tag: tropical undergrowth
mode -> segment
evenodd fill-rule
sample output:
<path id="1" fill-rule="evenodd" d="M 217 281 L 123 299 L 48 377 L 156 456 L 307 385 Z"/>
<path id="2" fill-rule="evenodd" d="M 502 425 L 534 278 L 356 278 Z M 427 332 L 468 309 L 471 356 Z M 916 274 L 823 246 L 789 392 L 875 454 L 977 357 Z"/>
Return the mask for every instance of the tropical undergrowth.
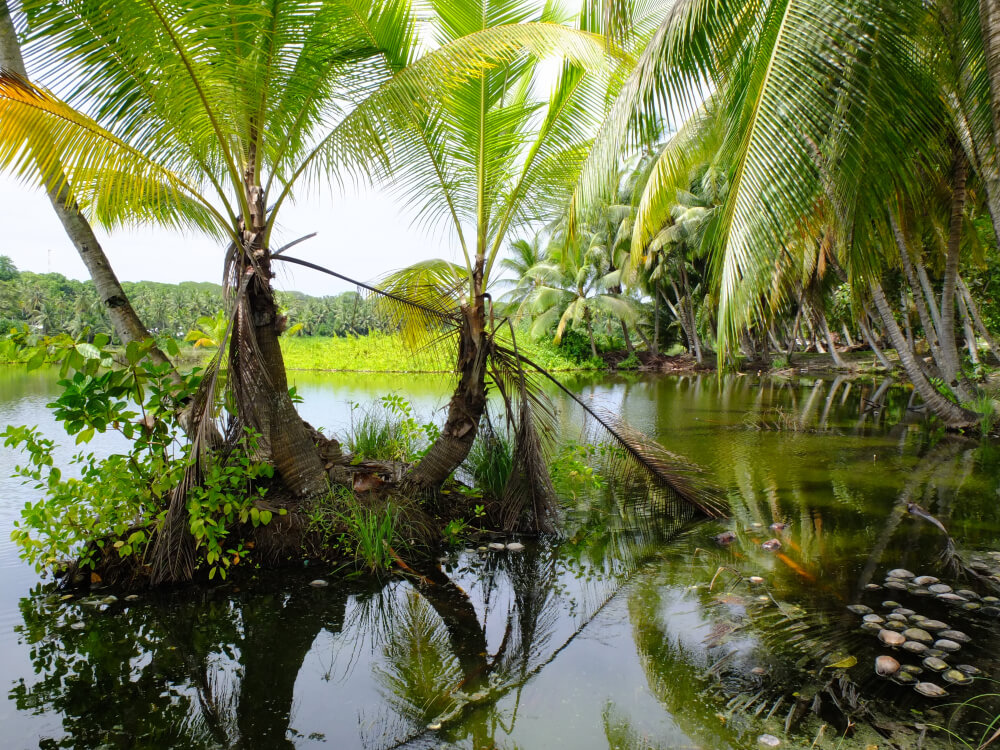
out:
<path id="1" fill-rule="evenodd" d="M 2 434 L 5 447 L 21 450 L 26 459 L 15 467 L 14 474 L 39 494 L 24 506 L 10 538 L 20 547 L 22 557 L 39 570 L 65 571 L 70 565 L 79 576 L 102 567 L 143 567 L 149 546 L 191 458 L 181 424 L 185 404 L 195 393 L 202 378 L 198 369 L 178 376 L 168 364 L 155 364 L 147 355 L 153 344 L 132 342 L 120 353 L 109 348 L 108 336 L 97 334 L 92 342 L 76 342 L 65 336 L 38 339 L 28 353 L 29 370 L 52 356 L 62 361 L 59 395 L 49 406 L 56 421 L 80 450 L 70 458 L 66 473 L 56 463 L 57 443 L 35 427 L 8 425 Z M 237 439 L 232 450 L 212 456 L 205 470 L 207 480 L 190 491 L 187 502 L 188 524 L 199 554 L 199 564 L 209 578 L 224 577 L 231 568 L 252 558 L 252 544 L 244 544 L 236 530 L 266 526 L 286 509 L 273 507 L 264 500 L 274 470 L 259 457 L 258 436 L 249 430 Z M 98 435 L 118 434 L 121 449 L 102 458 L 86 448 Z"/>

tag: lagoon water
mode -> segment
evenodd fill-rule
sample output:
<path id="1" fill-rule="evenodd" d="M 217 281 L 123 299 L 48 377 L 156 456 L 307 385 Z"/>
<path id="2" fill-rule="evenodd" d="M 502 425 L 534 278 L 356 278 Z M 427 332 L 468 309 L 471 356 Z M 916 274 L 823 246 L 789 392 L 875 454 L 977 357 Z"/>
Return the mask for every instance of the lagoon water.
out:
<path id="1" fill-rule="evenodd" d="M 681 527 L 616 506 L 614 492 L 568 493 L 562 537 L 529 542 L 523 552 L 482 553 L 460 546 L 446 551 L 435 585 L 418 588 L 400 577 L 379 583 L 311 566 L 203 588 L 150 594 L 102 608 L 89 596 L 68 599 L 20 559 L 8 536 L 21 507 L 35 491 L 7 477 L 19 456 L 0 448 L 0 723 L 3 748 L 596 748 L 756 748 L 763 734 L 776 735 L 784 747 L 948 747 L 945 727 L 978 738 L 985 714 L 948 705 L 990 690 L 989 678 L 1000 678 L 1000 619 L 903 592 L 869 591 L 891 568 L 904 567 L 986 595 L 986 588 L 956 576 L 940 559 L 945 538 L 935 526 L 905 511 L 907 502 L 917 502 L 945 525 L 967 559 L 1000 549 L 1000 448 L 925 427 L 907 389 L 878 381 L 600 375 L 565 378 L 565 384 L 700 465 L 731 501 L 733 521 Z M 890 598 L 966 632 L 972 640 L 952 662 L 974 664 L 985 676 L 936 703 L 873 674 L 873 659 L 884 651 L 845 606 L 862 603 L 885 615 L 880 602 Z M 447 376 L 292 373 L 307 420 L 333 434 L 350 428 L 354 404 L 365 405 L 388 391 L 402 394 L 424 418 L 440 418 L 451 384 Z M 0 370 L 0 424 L 37 424 L 57 436 L 44 406 L 56 393 L 55 373 Z M 561 439 L 584 442 L 591 433 L 570 400 L 555 393 Z M 835 704 L 846 700 L 867 707 L 849 732 Z M 773 522 L 787 523 L 778 552 L 761 548 Z M 720 548 L 712 539 L 727 528 L 737 535 L 732 545 Z M 90 450 L 115 451 L 115 440 L 98 435 Z M 59 459 L 65 463 L 76 449 L 63 437 Z M 332 585 L 312 588 L 310 580 L 326 576 Z"/>

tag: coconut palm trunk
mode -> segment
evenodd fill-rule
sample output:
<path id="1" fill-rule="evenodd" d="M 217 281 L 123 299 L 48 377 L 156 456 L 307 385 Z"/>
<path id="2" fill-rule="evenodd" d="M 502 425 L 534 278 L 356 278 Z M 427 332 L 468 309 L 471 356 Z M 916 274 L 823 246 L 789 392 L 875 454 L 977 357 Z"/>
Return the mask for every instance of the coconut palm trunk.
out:
<path id="1" fill-rule="evenodd" d="M 916 274 L 911 262 L 905 237 L 894 216 L 890 212 L 890 223 L 900 256 L 901 265 L 912 292 L 915 307 L 929 347 L 936 362 L 941 358 L 938 334 L 935 320 L 931 318 L 930 314 Z"/>
<path id="2" fill-rule="evenodd" d="M 236 310 L 234 338 L 229 349 L 231 379 L 237 381 L 237 404 L 242 416 L 261 434 L 275 467 L 290 490 L 300 497 L 315 495 L 327 489 L 327 479 L 317 448 L 289 396 L 286 373 L 279 341 L 285 322 L 279 314 L 273 291 L 270 252 L 264 245 L 266 225 L 263 191 L 248 179 L 246 198 L 251 213 L 243 221 L 244 251 L 239 263 L 241 276 L 253 276 L 247 287 L 246 310 Z M 246 173 L 253 176 L 255 164 L 252 157 Z"/>
<path id="3" fill-rule="evenodd" d="M 964 280 L 959 276 L 958 283 L 960 292 L 964 300 L 971 315 L 976 328 L 987 344 L 994 358 L 1000 363 L 1000 350 L 994 340 L 992 335 L 986 327 L 981 317 L 977 304 Z"/>
<path id="4" fill-rule="evenodd" d="M 406 483 L 420 493 L 440 486 L 451 473 L 467 456 L 478 432 L 479 423 L 486 409 L 486 388 L 485 383 L 489 346 L 483 297 L 480 293 L 472 304 L 462 307 L 462 322 L 459 334 L 457 367 L 459 381 L 450 401 L 446 421 L 439 436 L 421 460 L 408 475 Z"/>
<path id="5" fill-rule="evenodd" d="M 952 203 L 946 254 L 945 270 L 941 298 L 939 342 L 941 354 L 940 368 L 946 381 L 963 400 L 971 399 L 970 389 L 963 383 L 955 332 L 956 292 L 960 257 L 960 243 L 966 197 L 967 165 L 964 155 L 956 146 L 954 168 L 952 180 Z"/>
<path id="6" fill-rule="evenodd" d="M 874 278 L 870 285 L 872 297 L 890 341 L 896 350 L 906 374 L 932 413 L 936 415 L 949 427 L 958 428 L 971 426 L 979 420 L 975 413 L 961 407 L 945 398 L 926 378 L 895 319 L 880 282 Z"/>

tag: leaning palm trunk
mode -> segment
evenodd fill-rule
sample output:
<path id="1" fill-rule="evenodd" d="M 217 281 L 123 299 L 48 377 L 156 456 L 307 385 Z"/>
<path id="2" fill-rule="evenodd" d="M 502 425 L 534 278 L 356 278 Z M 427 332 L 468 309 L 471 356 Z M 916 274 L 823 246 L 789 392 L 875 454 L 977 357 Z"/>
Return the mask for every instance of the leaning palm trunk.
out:
<path id="1" fill-rule="evenodd" d="M 990 108 L 992 123 L 992 148 L 988 149 L 989 156 L 985 159 L 988 163 L 982 165 L 987 191 L 987 201 L 998 242 L 1000 244 L 1000 164 L 998 160 L 1000 156 L 1000 9 L 995 0 L 979 0 L 980 21 L 985 55 L 986 68 L 990 89 Z"/>
<path id="2" fill-rule="evenodd" d="M 992 335 L 986 327 L 981 317 L 977 304 L 964 280 L 959 276 L 958 283 L 960 292 L 964 300 L 971 315 L 976 328 L 985 341 L 995 359 L 1000 363 L 1000 350 L 994 340 Z"/>
<path id="3" fill-rule="evenodd" d="M 957 405 L 942 396 L 926 378 L 894 317 L 890 306 L 879 281 L 873 278 L 870 286 L 873 299 L 891 343 L 896 349 L 902 365 L 914 387 L 931 411 L 950 427 L 958 428 L 971 426 L 979 420 L 976 414 Z"/>
<path id="4" fill-rule="evenodd" d="M 135 312 L 119 282 L 91 226 L 71 197 L 71 189 L 65 176 L 45 183 L 45 192 L 65 231 L 87 268 L 102 304 L 115 332 L 123 344 L 150 339 L 151 335 Z M 0 0 L 0 70 L 11 72 L 26 80 L 28 76 L 17 36 L 6 0 Z M 179 377 L 165 354 L 155 344 L 148 353 L 156 364 L 171 365 L 171 376 L 175 379 Z"/>
<path id="5" fill-rule="evenodd" d="M 462 321 L 459 333 L 457 370 L 459 374 L 459 382 L 450 401 L 446 422 L 439 436 L 421 460 L 411 471 L 404 481 L 417 492 L 426 492 L 439 487 L 467 456 L 478 432 L 479 423 L 486 409 L 486 390 L 485 383 L 489 346 L 483 298 L 480 294 L 473 304 L 462 306 Z"/>
<path id="6" fill-rule="evenodd" d="M 941 354 L 939 344 L 939 339 L 936 319 L 932 319 L 928 311 L 928 306 L 922 293 L 913 265 L 910 261 L 908 249 L 903 233 L 894 216 L 890 211 L 890 224 L 898 249 L 903 270 L 910 287 L 920 323 L 935 362 L 940 362 Z"/>

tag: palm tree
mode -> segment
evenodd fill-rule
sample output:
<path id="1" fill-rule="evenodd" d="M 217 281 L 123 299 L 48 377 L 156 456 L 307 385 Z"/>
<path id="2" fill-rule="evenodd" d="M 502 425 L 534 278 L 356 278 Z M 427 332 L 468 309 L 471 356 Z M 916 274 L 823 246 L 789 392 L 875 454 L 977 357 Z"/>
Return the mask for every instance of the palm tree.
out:
<path id="1" fill-rule="evenodd" d="M 1000 59 L 984 53 L 1000 42 L 997 14 L 984 1 L 874 3 L 870 0 L 696 0 L 671 4 L 606 119 L 579 186 L 576 202 L 583 207 L 599 199 L 611 186 L 614 166 L 650 118 L 666 122 L 678 141 L 695 140 L 715 122 L 720 123 L 721 163 L 726 165 L 729 193 L 709 236 L 719 288 L 719 356 L 723 358 L 749 327 L 790 306 L 794 285 L 775 286 L 775 269 L 790 261 L 789 253 L 826 237 L 853 290 L 870 294 L 890 335 L 894 332 L 889 308 L 882 304 L 879 278 L 884 261 L 893 255 L 886 206 L 900 195 L 921 199 L 920 165 L 939 144 L 957 143 L 992 194 L 999 194 L 997 130 L 1000 118 Z M 654 167 L 636 219 L 639 236 L 656 234 L 669 210 L 671 177 L 683 163 L 683 149 L 667 148 Z M 948 424 L 958 427 L 975 422 L 976 415 L 939 396 L 915 362 L 900 354 L 905 369 L 925 400 Z M 995 233 L 1000 238 L 1000 203 L 989 197 Z M 955 171 L 956 206 L 964 189 Z M 802 232 L 817 232 L 806 242 Z"/>
<path id="2" fill-rule="evenodd" d="M 588 133 L 592 133 L 600 107 L 601 86 L 577 64 L 565 62 L 547 102 L 539 100 L 534 93 L 539 61 L 524 55 L 507 66 L 485 71 L 459 86 L 432 111 L 414 121 L 416 136 L 411 142 L 397 186 L 411 199 L 425 222 L 448 222 L 463 256 L 464 266 L 422 264 L 391 276 L 383 286 L 385 290 L 412 293 L 421 287 L 430 294 L 426 301 L 449 312 L 456 321 L 459 380 L 441 434 L 407 480 L 418 491 L 436 487 L 467 457 L 486 406 L 486 379 L 496 331 L 490 329 L 491 305 L 487 296 L 496 263 L 512 230 L 558 214 L 585 154 Z M 551 11 L 522 0 L 488 0 L 484 2 L 432 0 L 438 35 L 445 44 L 506 25 L 551 22 Z"/>
<path id="3" fill-rule="evenodd" d="M 512 278 L 500 278 L 493 285 L 498 288 L 509 288 L 502 298 L 504 305 L 508 304 L 515 310 L 530 292 L 537 282 L 528 277 L 528 272 L 531 268 L 545 260 L 545 250 L 542 246 L 542 237 L 540 233 L 536 233 L 531 240 L 521 239 L 513 241 L 510 245 L 511 257 L 502 258 L 499 263 L 499 267 L 504 271 L 512 274 Z"/>
<path id="4" fill-rule="evenodd" d="M 0 74 L 0 166 L 51 188 L 67 188 L 65 199 L 84 206 L 92 219 L 107 226 L 153 222 L 205 231 L 223 242 L 227 308 L 230 313 L 228 382 L 241 424 L 253 428 L 286 486 L 298 497 L 325 491 L 328 481 L 311 432 L 298 416 L 290 398 L 278 338 L 283 329 L 271 284 L 274 229 L 282 208 L 296 191 L 340 169 L 364 176 L 384 172 L 386 155 L 405 147 L 403 139 L 439 100 L 462 98 L 470 89 L 455 83 L 467 75 L 498 79 L 498 63 L 560 48 L 594 65 L 605 54 L 599 41 L 552 23 L 517 25 L 517 15 L 494 17 L 489 25 L 452 27 L 444 46 L 417 58 L 416 20 L 407 0 L 289 0 L 280 4 L 256 0 L 236 5 L 205 0 L 166 4 L 156 0 L 24 1 L 34 43 L 26 50 L 41 80 L 50 77 L 62 96 L 7 70 Z M 189 578 L 194 563 L 182 544 L 162 533 L 156 578 Z M 167 526 L 188 539 L 182 487 L 172 501 Z M 215 379 L 203 378 L 202 417 L 208 413 Z M 198 480 L 201 462 L 194 462 L 185 487 Z M 200 419 L 199 446 L 211 420 Z"/>
<path id="5" fill-rule="evenodd" d="M 115 274 L 106 255 L 91 226 L 72 197 L 71 191 L 63 178 L 45 184 L 46 193 L 69 238 L 78 251 L 91 276 L 104 308 L 120 340 L 125 343 L 150 339 L 149 331 L 137 315 Z M 24 79 L 28 78 L 7 0 L 0 0 L 0 69 L 14 73 Z M 165 354 L 155 344 L 149 348 L 149 356 L 158 364 L 171 364 Z"/>
<path id="6" fill-rule="evenodd" d="M 524 300 L 519 311 L 533 316 L 532 334 L 543 335 L 555 329 L 553 341 L 558 345 L 568 328 L 582 325 L 587 333 L 593 358 L 598 357 L 593 328 L 595 319 L 601 315 L 625 324 L 634 322 L 639 314 L 637 302 L 621 294 L 621 270 L 613 265 L 608 248 L 608 238 L 602 234 L 577 232 L 573 239 L 562 238 L 546 250 L 547 260 L 528 269 L 526 276 L 534 285 Z"/>

